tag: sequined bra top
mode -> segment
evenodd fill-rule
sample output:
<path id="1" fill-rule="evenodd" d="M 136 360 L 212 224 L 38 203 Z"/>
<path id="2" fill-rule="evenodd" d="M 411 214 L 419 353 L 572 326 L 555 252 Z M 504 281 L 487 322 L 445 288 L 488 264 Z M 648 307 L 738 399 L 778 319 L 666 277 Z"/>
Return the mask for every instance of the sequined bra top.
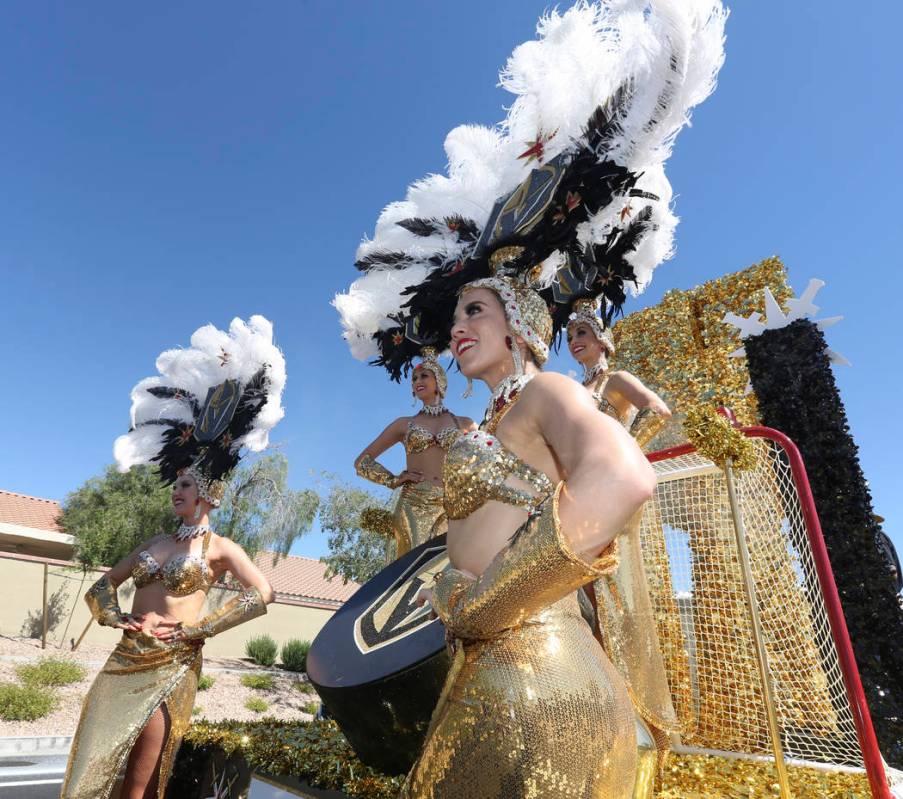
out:
<path id="1" fill-rule="evenodd" d="M 176 596 L 186 596 L 198 590 L 208 590 L 214 578 L 206 562 L 206 554 L 212 532 L 208 531 L 204 537 L 200 556 L 191 554 L 171 557 L 162 567 L 146 549 L 139 553 L 136 561 L 132 568 L 131 574 L 137 590 L 157 580 L 162 581 L 167 591 Z"/>
<path id="2" fill-rule="evenodd" d="M 404 438 L 404 446 L 407 454 L 417 454 L 423 452 L 433 446 L 437 446 L 447 451 L 457 438 L 461 431 L 457 426 L 448 426 L 435 434 L 427 428 L 409 421 L 407 431 Z"/>
<path id="3" fill-rule="evenodd" d="M 554 485 L 546 475 L 528 465 L 513 453 L 503 447 L 498 438 L 481 430 L 463 434 L 457 438 L 449 450 L 444 463 L 444 502 L 447 518 L 451 520 L 464 519 L 488 501 L 493 500 L 521 507 L 531 512 L 553 491 Z M 506 484 L 507 479 L 514 477 L 531 486 L 536 493 Z"/>

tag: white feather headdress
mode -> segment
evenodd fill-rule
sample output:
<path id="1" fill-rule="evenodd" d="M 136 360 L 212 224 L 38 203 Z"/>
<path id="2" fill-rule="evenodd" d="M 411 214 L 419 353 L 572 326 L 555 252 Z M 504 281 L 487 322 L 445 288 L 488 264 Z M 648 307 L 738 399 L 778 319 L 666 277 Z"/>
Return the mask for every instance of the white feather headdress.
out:
<path id="1" fill-rule="evenodd" d="M 690 110 L 711 93 L 724 58 L 723 41 L 727 13 L 719 0 L 582 0 L 565 12 L 551 11 L 538 22 L 537 39 L 516 47 L 500 75 L 501 85 L 517 96 L 503 121 L 493 128 L 469 125 L 456 128 L 447 135 L 448 175 L 431 175 L 411 185 L 404 201 L 392 203 L 380 215 L 373 238 L 361 243 L 356 265 L 365 273 L 334 299 L 351 352 L 361 360 L 377 355 L 394 375 L 415 356 L 424 339 L 410 333 L 414 316 L 429 329 L 433 316 L 430 298 L 412 297 L 425 282 L 435 285 L 439 277 L 460 271 L 465 262 L 470 280 L 485 264 L 469 270 L 475 257 L 483 254 L 477 244 L 499 202 L 530 180 L 536 167 L 556 162 L 566 172 L 590 147 L 596 162 L 630 174 L 630 180 L 612 180 L 610 195 L 597 194 L 598 207 L 583 208 L 584 217 L 560 248 L 538 247 L 531 268 L 541 265 L 538 288 L 559 289 L 548 301 L 563 303 L 560 272 L 567 264 L 566 253 L 594 247 L 608 252 L 632 224 L 630 242 L 621 241 L 620 262 L 607 275 L 632 283 L 635 294 L 647 285 L 656 266 L 671 255 L 677 219 L 671 209 L 672 191 L 663 168 L 679 130 L 689 123 Z M 617 293 L 605 297 L 610 304 L 618 305 Z M 570 312 L 563 308 L 556 329 Z M 585 286 L 584 294 L 597 292 L 597 286 Z M 550 199 L 549 213 L 559 213 Z"/>
<path id="2" fill-rule="evenodd" d="M 274 344 L 272 324 L 264 317 L 255 314 L 246 322 L 234 318 L 227 333 L 211 325 L 202 326 L 191 336 L 191 347 L 164 351 L 155 361 L 159 375 L 142 380 L 132 389 L 131 430 L 114 442 L 114 456 L 120 471 L 126 471 L 134 465 L 156 462 L 165 483 L 173 482 L 182 469 L 192 467 L 211 481 L 221 481 L 239 461 L 241 450 L 260 451 L 267 447 L 269 432 L 285 414 L 280 401 L 286 378 L 284 356 Z"/>

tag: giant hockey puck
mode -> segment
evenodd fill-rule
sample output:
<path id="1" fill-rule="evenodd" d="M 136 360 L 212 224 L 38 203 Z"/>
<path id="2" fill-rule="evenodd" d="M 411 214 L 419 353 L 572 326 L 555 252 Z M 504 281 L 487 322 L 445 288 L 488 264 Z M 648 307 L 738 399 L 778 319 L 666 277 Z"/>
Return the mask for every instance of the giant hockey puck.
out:
<path id="1" fill-rule="evenodd" d="M 324 626 L 311 646 L 307 659 L 307 673 L 328 711 L 364 763 L 391 775 L 406 772 L 417 758 L 432 714 L 449 668 L 444 627 L 437 619 L 431 619 L 429 606 L 418 607 L 415 600 L 420 588 L 432 586 L 435 576 L 448 565 L 444 534 L 411 550 L 363 585 Z"/>

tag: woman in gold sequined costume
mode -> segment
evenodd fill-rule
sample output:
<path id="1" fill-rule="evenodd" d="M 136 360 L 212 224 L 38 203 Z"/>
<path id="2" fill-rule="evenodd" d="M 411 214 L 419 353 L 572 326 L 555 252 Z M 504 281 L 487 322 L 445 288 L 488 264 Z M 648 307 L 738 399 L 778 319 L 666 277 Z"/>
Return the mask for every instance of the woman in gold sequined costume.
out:
<path id="1" fill-rule="evenodd" d="M 627 684 L 636 712 L 651 734 L 659 754 L 658 769 L 663 768 L 670 746 L 670 735 L 680 730 L 669 687 L 645 570 L 640 535 L 640 513 L 618 535 L 620 559 L 617 569 L 586 586 L 585 590 L 595 611 L 595 629 L 597 636 Z M 609 373 L 608 360 L 615 350 L 610 330 L 597 314 L 598 302 L 584 298 L 575 301 L 568 321 L 567 338 L 570 353 L 584 368 L 583 384 L 600 410 L 627 427 L 639 445 L 644 448 L 672 414 L 660 397 L 630 373 L 621 371 Z"/>
<path id="2" fill-rule="evenodd" d="M 445 625 L 453 646 L 453 664 L 421 751 L 401 794 L 407 799 L 507 799 L 566 797 L 628 799 L 634 790 L 637 755 L 634 714 L 626 684 L 580 615 L 576 589 L 617 569 L 617 539 L 654 488 L 654 472 L 630 434 L 597 407 L 583 386 L 559 374 L 540 373 L 554 335 L 565 327 L 575 299 L 604 298 L 608 322 L 626 300 L 625 283 L 645 286 L 658 263 L 670 252 L 675 221 L 664 161 L 691 108 L 711 92 L 721 60 L 725 13 L 719 0 L 596 1 L 549 13 L 537 26 L 538 37 L 515 48 L 499 79 L 516 96 L 504 120 L 492 128 L 461 126 L 447 135 L 448 175 L 432 175 L 414 184 L 403 201 L 385 208 L 373 237 L 360 246 L 357 265 L 363 273 L 336 302 L 353 354 L 376 359 L 397 381 L 424 341 L 452 352 L 462 373 L 489 386 L 493 393 L 481 429 L 459 436 L 447 453 L 443 472 L 450 567 L 424 595 Z"/>
<path id="3" fill-rule="evenodd" d="M 445 468 L 446 509 L 449 518 L 448 551 L 452 568 L 441 575 L 427 596 L 455 642 L 454 664 L 421 755 L 408 778 L 404 797 L 629 797 L 633 790 L 636 749 L 631 707 L 624 684 L 580 616 L 575 589 L 616 567 L 618 556 L 614 536 L 652 491 L 655 476 L 638 449 L 620 427 L 597 413 L 582 388 L 561 375 L 538 373 L 548 353 L 552 319 L 538 294 L 502 278 L 488 278 L 465 286 L 457 306 L 451 348 L 465 376 L 482 380 L 494 391 L 481 430 L 462 436 L 450 449 Z M 606 515 L 598 514 L 599 496 L 605 497 Z"/>
<path id="4" fill-rule="evenodd" d="M 97 623 L 123 630 L 122 638 L 89 689 L 74 738 L 61 795 L 62 799 L 105 799 L 115 794 L 121 799 L 163 798 L 180 741 L 189 723 L 202 662 L 201 649 L 205 639 L 263 614 L 274 595 L 269 583 L 240 546 L 210 530 L 209 513 L 223 498 L 226 476 L 239 460 L 239 445 L 260 451 L 266 444 L 268 431 L 281 417 L 280 397 L 285 378 L 284 359 L 272 342 L 272 327 L 263 317 L 252 317 L 249 325 L 234 319 L 228 336 L 209 325 L 195 333 L 191 348 L 166 352 L 157 361 L 162 377 L 145 379 L 133 390 L 132 431 L 116 440 L 115 453 L 120 469 L 155 460 L 163 480 L 172 483 L 172 506 L 181 524 L 175 533 L 158 535 L 140 544 L 91 587 L 85 598 Z M 244 587 L 243 592 L 206 616 L 201 616 L 209 588 L 227 571 Z M 121 611 L 116 588 L 131 578 L 136 588 L 130 613 Z"/>
<path id="5" fill-rule="evenodd" d="M 435 348 L 425 347 L 421 353 L 423 360 L 413 368 L 411 375 L 413 396 L 424 405 L 414 417 L 401 417 L 392 422 L 355 460 L 356 471 L 362 477 L 392 489 L 400 488 L 392 514 L 392 527 L 396 544 L 396 556 L 401 556 L 412 548 L 446 532 L 446 522 L 443 504 L 442 469 L 446 453 L 457 436 L 476 427 L 472 419 L 457 416 L 446 408 L 443 401 L 447 390 L 447 375 L 437 358 Z M 406 453 L 406 469 L 397 476 L 377 462 L 376 458 L 391 447 L 399 443 L 403 445 Z"/>

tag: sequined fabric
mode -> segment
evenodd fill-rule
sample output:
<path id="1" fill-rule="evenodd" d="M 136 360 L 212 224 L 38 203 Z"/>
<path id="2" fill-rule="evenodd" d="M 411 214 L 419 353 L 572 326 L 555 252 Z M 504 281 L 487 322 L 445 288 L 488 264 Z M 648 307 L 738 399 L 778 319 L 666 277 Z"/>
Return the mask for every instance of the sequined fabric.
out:
<path id="1" fill-rule="evenodd" d="M 126 763 L 135 741 L 154 712 L 165 702 L 171 721 L 171 732 L 163 748 L 157 798 L 163 799 L 175 754 L 189 723 L 202 661 L 199 647 L 183 643 L 166 644 L 147 634 L 127 631 L 95 679 L 84 701 L 78 727 L 72 743 L 61 799 L 108 799 Z"/>
<path id="2" fill-rule="evenodd" d="M 594 582 L 600 626 L 606 652 L 626 681 L 635 707 L 644 720 L 658 729 L 671 732 L 679 730 L 656 629 L 656 623 L 648 588 L 640 543 L 640 512 L 618 537 L 620 560 L 615 571 L 600 578 Z"/>
<path id="3" fill-rule="evenodd" d="M 446 532 L 447 527 L 444 506 L 444 497 L 442 488 L 425 481 L 420 483 L 408 483 L 399 492 L 392 514 L 392 530 L 395 537 L 397 547 L 396 551 L 398 558 L 414 547 Z"/>
<path id="4" fill-rule="evenodd" d="M 374 459 L 371 455 L 365 454 L 355 465 L 356 473 L 363 478 L 375 483 L 381 485 L 394 489 L 398 486 L 398 480 L 396 476 L 381 464 Z"/>
<path id="5" fill-rule="evenodd" d="M 206 561 L 206 554 L 211 535 L 209 531 L 205 534 L 200 555 L 184 555 L 171 558 L 161 567 L 155 558 L 146 550 L 139 553 L 131 572 L 136 588 L 140 589 L 157 580 L 161 580 L 169 593 L 178 596 L 185 596 L 199 590 L 207 591 L 212 581 L 212 575 Z"/>
<path id="6" fill-rule="evenodd" d="M 537 514 L 527 521 L 477 581 L 454 569 L 441 574 L 434 589 L 434 607 L 455 639 L 453 665 L 434 715 L 423 750 L 402 791 L 402 799 L 510 799 L 579 797 L 583 799 L 628 799 L 632 794 L 637 752 L 633 713 L 625 686 L 580 615 L 575 589 L 617 565 L 617 546 L 613 544 L 592 564 L 575 554 L 562 538 L 557 520 L 557 497 L 547 497 Z"/>
<path id="7" fill-rule="evenodd" d="M 552 483 L 545 474 L 534 469 L 504 448 L 498 438 L 481 430 L 463 434 L 454 442 L 445 459 L 443 477 L 445 489 L 445 508 L 448 520 L 464 519 L 491 499 L 518 506 L 531 511 L 537 506 L 537 497 L 548 495 L 552 488 Z M 522 481 L 532 488 L 533 492 L 512 486 L 505 482 L 511 477 Z"/>
<path id="8" fill-rule="evenodd" d="M 456 426 L 449 426 L 435 433 L 420 425 L 410 422 L 404 440 L 404 447 L 407 454 L 417 454 L 425 451 L 433 446 L 437 446 L 447 451 L 461 432 Z"/>
<path id="9" fill-rule="evenodd" d="M 105 574 L 93 584 L 85 596 L 85 600 L 94 619 L 102 626 L 113 626 L 121 620 L 122 613 L 119 603 L 117 588 Z"/>

